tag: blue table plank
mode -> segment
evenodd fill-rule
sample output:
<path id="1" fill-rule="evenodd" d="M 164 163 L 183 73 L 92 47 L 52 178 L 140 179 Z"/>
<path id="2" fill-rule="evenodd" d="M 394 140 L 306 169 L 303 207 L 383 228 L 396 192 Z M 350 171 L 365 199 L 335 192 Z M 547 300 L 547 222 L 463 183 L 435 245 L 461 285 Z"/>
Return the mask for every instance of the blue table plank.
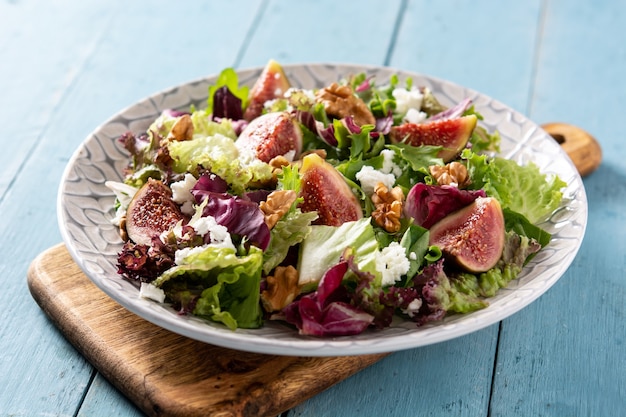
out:
<path id="1" fill-rule="evenodd" d="M 603 148 L 604 160 L 599 169 L 584 180 L 589 204 L 589 219 L 582 247 L 572 266 L 555 286 L 535 303 L 503 323 L 502 339 L 500 344 L 492 407 L 492 416 L 564 415 L 621 416 L 626 408 L 626 329 L 624 325 L 626 290 L 624 267 L 626 248 L 626 170 L 623 163 L 623 132 L 614 121 L 623 119 L 621 107 L 626 89 L 626 57 L 622 41 L 625 37 L 626 5 L 622 2 L 585 2 L 551 1 L 547 8 L 531 116 L 538 121 L 560 120 L 584 127 L 595 136 Z"/>
<path id="2" fill-rule="evenodd" d="M 56 415 L 72 415 L 80 408 L 83 397 L 89 388 L 84 405 L 91 415 L 109 415 L 111 409 L 127 410 L 125 398 L 109 395 L 111 387 L 99 392 L 103 384 L 90 385 L 93 369 L 64 339 L 40 310 L 28 292 L 25 281 L 27 266 L 38 253 L 61 241 L 56 220 L 56 191 L 64 168 L 73 152 L 91 130 L 119 110 L 160 89 L 208 75 L 235 63 L 237 52 L 243 45 L 245 34 L 238 25 L 249 26 L 257 13 L 258 3 L 251 1 L 191 5 L 185 8 L 172 8 L 171 2 L 100 2 L 81 5 L 69 0 L 42 5 L 26 3 L 0 4 L 0 15 L 10 23 L 1 29 L 16 42 L 2 42 L 3 57 L 12 62 L 23 61 L 26 67 L 1 65 L 2 93 L 0 109 L 6 121 L 0 164 L 3 169 L 0 208 L 3 218 L 13 220 L 0 223 L 3 239 L 0 272 L 8 278 L 0 295 L 3 319 L 0 330 L 0 415 L 36 415 L 50 412 Z M 196 33 L 181 33 L 180 27 L 198 28 Z"/>
<path id="3" fill-rule="evenodd" d="M 46 142 L 45 135 L 76 78 L 93 52 L 93 46 L 102 35 L 111 12 L 105 2 L 92 2 L 89 6 L 73 4 L 76 14 L 66 14 L 65 9 L 72 6 L 72 1 L 59 1 L 52 3 L 0 3 L 0 53 L 2 60 L 0 67 L 0 113 L 2 117 L 2 151 L 0 155 L 0 212 L 3 220 L 0 224 L 2 240 L 0 271 L 3 281 L 3 289 L 0 293 L 0 303 L 3 307 L 0 333 L 0 415 L 30 415 L 43 414 L 51 410 L 58 414 L 73 415 L 84 394 L 93 372 L 90 366 L 57 331 L 32 300 L 25 283 L 26 270 L 31 261 L 39 252 L 61 240 L 56 226 L 55 201 L 59 178 L 67 159 L 67 151 L 41 153 L 42 144 L 46 143 L 53 148 L 64 141 L 63 134 L 55 142 Z M 79 13 L 83 20 L 74 21 Z"/>
<path id="4" fill-rule="evenodd" d="M 383 65 L 394 31 L 394 25 L 402 8 L 402 2 L 398 0 L 388 0 L 384 2 L 373 0 L 338 2 L 330 0 L 317 1 L 311 0 L 295 3 L 278 0 L 271 0 L 256 25 L 239 63 L 240 67 L 262 66 L 271 58 L 283 63 L 322 62 L 374 64 Z"/>

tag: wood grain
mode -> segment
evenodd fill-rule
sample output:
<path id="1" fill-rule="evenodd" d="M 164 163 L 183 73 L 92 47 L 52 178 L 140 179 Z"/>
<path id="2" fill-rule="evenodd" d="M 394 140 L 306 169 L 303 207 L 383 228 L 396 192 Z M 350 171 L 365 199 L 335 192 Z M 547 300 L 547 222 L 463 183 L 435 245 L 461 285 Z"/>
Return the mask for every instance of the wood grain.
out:
<path id="1" fill-rule="evenodd" d="M 28 274 L 29 289 L 36 301 L 73 345 L 112 383 L 148 415 L 161 416 L 256 416 L 275 415 L 292 407 L 381 359 L 386 354 L 326 358 L 265 355 L 236 351 L 203 343 L 169 332 L 142 319 L 123 308 L 94 286 L 73 262 L 64 246 L 59 244 L 43 252 L 31 264 Z"/>

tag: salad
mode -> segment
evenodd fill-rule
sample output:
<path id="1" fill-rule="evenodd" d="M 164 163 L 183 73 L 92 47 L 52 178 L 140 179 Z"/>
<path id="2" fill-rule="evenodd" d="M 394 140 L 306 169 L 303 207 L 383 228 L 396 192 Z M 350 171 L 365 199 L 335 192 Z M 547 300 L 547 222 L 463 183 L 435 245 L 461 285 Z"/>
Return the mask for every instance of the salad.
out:
<path id="1" fill-rule="evenodd" d="M 106 182 L 116 195 L 114 224 L 119 225 L 124 244 L 118 255 L 118 273 L 138 283 L 140 296 L 171 305 L 180 314 L 197 316 L 232 328 L 259 328 L 268 320 L 281 321 L 304 335 L 323 337 L 352 335 L 389 326 L 393 320 L 411 320 L 418 326 L 441 320 L 447 315 L 468 313 L 488 307 L 489 298 L 519 275 L 527 262 L 550 241 L 551 235 L 536 225 L 560 205 L 566 184 L 556 176 L 543 175 L 532 162 L 524 166 L 497 156 L 500 135 L 481 127 L 482 117 L 468 98 L 446 109 L 428 89 L 392 75 L 387 81 L 370 78 L 363 72 L 312 90 L 292 86 L 279 63 L 271 60 L 251 88 L 240 84 L 235 70 L 226 68 L 209 89 L 206 108 L 172 109 L 163 112 L 145 132 L 128 132 L 118 138 L 130 155 L 123 182 Z"/>

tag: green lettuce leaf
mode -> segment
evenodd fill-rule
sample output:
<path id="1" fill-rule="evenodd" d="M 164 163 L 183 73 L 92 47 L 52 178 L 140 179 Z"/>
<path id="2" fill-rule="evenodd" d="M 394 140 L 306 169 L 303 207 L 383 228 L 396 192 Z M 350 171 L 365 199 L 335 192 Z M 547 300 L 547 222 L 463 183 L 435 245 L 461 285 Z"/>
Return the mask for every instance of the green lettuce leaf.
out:
<path id="1" fill-rule="evenodd" d="M 215 84 L 209 87 L 206 114 L 211 114 L 213 110 L 213 102 L 215 91 L 224 86 L 226 86 L 234 96 L 240 99 L 242 103 L 242 108 L 246 109 L 249 97 L 249 86 L 239 86 L 238 76 L 233 68 L 225 68 L 220 74 L 217 79 Z"/>
<path id="2" fill-rule="evenodd" d="M 284 260 L 288 254 L 289 248 L 303 241 L 311 233 L 311 224 L 318 216 L 316 212 L 307 212 L 303 213 L 300 209 L 291 210 L 282 217 L 271 230 L 271 237 L 269 246 L 264 253 L 263 260 L 263 272 L 267 274 Z"/>
<path id="3" fill-rule="evenodd" d="M 299 284 L 304 286 L 306 290 L 314 289 L 326 270 L 337 263 L 346 248 L 354 248 L 354 260 L 361 271 L 373 273 L 379 282 L 382 274 L 376 270 L 376 255 L 378 251 L 378 247 L 373 226 L 371 224 L 371 218 L 367 217 L 356 221 L 347 222 L 338 227 L 322 225 L 311 225 L 311 233 L 302 243 L 298 262 Z"/>
<path id="4" fill-rule="evenodd" d="M 183 141 L 174 141 L 168 144 L 169 152 L 174 161 L 173 171 L 181 173 L 186 172 L 198 174 L 198 166 L 202 166 L 223 179 L 229 184 L 235 194 L 241 194 L 246 188 L 250 182 L 263 182 L 272 178 L 272 169 L 270 165 L 259 160 L 251 160 L 246 164 L 244 160 L 239 158 L 240 154 L 234 143 L 233 139 L 218 132 L 208 136 L 194 136 L 193 140 Z"/>
<path id="5" fill-rule="evenodd" d="M 562 190 L 567 184 L 557 176 L 550 176 L 542 174 L 533 162 L 523 166 L 514 161 L 498 157 L 489 157 L 485 155 L 479 155 L 468 150 L 464 150 L 461 157 L 467 161 L 468 174 L 471 179 L 470 189 L 477 189 L 483 188 L 488 195 L 498 199 L 503 208 L 508 208 L 524 216 L 532 223 L 536 223 L 542 220 L 559 207 L 563 196 Z"/>
<path id="6" fill-rule="evenodd" d="M 261 268 L 263 260 L 263 254 L 261 250 L 251 245 L 247 255 L 237 256 L 236 250 L 231 248 L 207 246 L 204 250 L 191 253 L 185 257 L 175 266 L 167 270 L 152 283 L 156 286 L 162 288 L 170 299 L 181 298 L 172 292 L 179 291 L 187 292 L 192 287 L 197 290 L 201 289 L 201 294 L 193 310 L 193 314 L 213 321 L 220 322 L 232 329 L 239 328 L 259 328 L 262 323 L 262 315 L 260 307 L 260 292 Z"/>
<path id="7" fill-rule="evenodd" d="M 453 277 L 451 281 L 456 290 L 474 297 L 493 297 L 499 289 L 504 288 L 514 279 L 518 276 L 527 260 L 531 256 L 537 252 L 542 247 L 538 242 L 525 236 L 521 236 L 510 230 L 506 235 L 505 246 L 502 257 L 496 266 L 490 270 L 486 272 L 478 274 L 462 273 Z"/>

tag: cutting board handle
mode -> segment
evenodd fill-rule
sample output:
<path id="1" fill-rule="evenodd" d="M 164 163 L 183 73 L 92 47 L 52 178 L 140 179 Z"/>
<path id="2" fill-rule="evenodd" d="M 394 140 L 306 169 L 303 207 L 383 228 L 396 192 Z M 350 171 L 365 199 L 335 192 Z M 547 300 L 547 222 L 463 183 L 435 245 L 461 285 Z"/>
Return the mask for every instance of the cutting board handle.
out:
<path id="1" fill-rule="evenodd" d="M 563 123 L 548 123 L 542 125 L 542 128 L 555 139 L 569 156 L 576 167 L 581 176 L 585 176 L 596 170 L 601 163 L 602 159 L 602 151 L 598 142 L 594 137 L 584 130 L 574 125 Z"/>

